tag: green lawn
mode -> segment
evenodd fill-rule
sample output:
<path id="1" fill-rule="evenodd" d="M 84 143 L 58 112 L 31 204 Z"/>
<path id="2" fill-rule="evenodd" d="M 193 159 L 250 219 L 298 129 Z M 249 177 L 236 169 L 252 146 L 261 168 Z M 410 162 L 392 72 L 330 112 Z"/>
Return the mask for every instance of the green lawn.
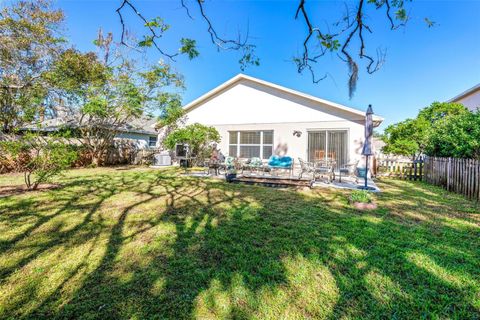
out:
<path id="1" fill-rule="evenodd" d="M 435 318 L 476 319 L 480 318 L 480 207 L 461 197 L 422 183 L 388 180 L 378 183 L 384 192 L 375 198 L 380 208 L 369 213 L 355 211 L 347 203 L 348 192 L 324 189 L 298 191 L 229 184 L 215 180 L 182 177 L 174 170 L 127 169 L 104 168 L 72 170 L 61 179 L 62 188 L 0 198 L 0 318 L 124 318 L 128 319 L 237 318 L 275 319 L 368 318 L 404 319 Z M 21 183 L 21 176 L 0 175 L 0 185 Z"/>

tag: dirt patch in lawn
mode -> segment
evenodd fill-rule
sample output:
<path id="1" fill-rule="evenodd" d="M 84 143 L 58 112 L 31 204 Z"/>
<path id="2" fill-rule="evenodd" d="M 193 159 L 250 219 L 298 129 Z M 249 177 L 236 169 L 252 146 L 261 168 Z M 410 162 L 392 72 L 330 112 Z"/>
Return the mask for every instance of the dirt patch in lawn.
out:
<path id="1" fill-rule="evenodd" d="M 38 186 L 36 190 L 31 190 L 26 187 L 26 185 L 4 186 L 0 186 L 0 198 L 23 193 L 27 192 L 36 191 L 42 191 L 55 189 L 60 187 L 60 185 L 58 184 L 43 184 Z"/>

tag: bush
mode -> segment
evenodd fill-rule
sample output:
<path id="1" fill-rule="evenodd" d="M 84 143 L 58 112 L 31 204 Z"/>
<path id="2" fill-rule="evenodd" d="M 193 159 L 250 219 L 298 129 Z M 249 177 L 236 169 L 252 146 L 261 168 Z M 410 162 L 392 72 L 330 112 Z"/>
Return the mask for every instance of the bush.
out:
<path id="1" fill-rule="evenodd" d="M 353 191 L 349 198 L 350 202 L 355 203 L 355 202 L 364 203 L 370 203 L 373 201 L 371 193 L 365 190 L 356 190 L 354 191 Z"/>
<path id="2" fill-rule="evenodd" d="M 28 189 L 35 190 L 42 183 L 48 182 L 55 176 L 59 174 L 64 170 L 70 167 L 77 157 L 77 153 L 71 145 L 65 143 L 61 140 L 54 137 L 48 138 L 43 138 L 37 135 L 29 133 L 18 139 L 14 139 L 0 142 L 0 150 L 3 157 L 7 157 L 11 159 L 15 159 L 14 165 L 16 171 L 24 172 L 24 180 Z"/>
<path id="3" fill-rule="evenodd" d="M 197 163 L 210 156 L 211 148 L 211 144 L 220 142 L 220 135 L 214 127 L 205 126 L 195 122 L 195 124 L 189 125 L 183 128 L 176 129 L 167 136 L 163 142 L 164 146 L 169 149 L 174 149 L 176 144 L 181 143 L 187 143 L 190 148 L 191 156 L 196 158 Z"/>

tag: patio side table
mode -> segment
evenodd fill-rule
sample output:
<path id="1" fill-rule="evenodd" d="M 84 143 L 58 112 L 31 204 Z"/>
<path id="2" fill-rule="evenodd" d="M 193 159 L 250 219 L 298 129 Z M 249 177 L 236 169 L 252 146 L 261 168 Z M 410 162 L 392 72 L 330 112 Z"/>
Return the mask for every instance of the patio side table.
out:
<path id="1" fill-rule="evenodd" d="M 336 161 L 332 160 L 318 160 L 314 162 L 314 179 L 315 181 L 317 175 L 321 176 L 322 177 L 327 176 L 327 180 L 329 184 L 330 183 L 334 180 L 335 180 L 335 174 L 334 170 L 336 165 Z"/>

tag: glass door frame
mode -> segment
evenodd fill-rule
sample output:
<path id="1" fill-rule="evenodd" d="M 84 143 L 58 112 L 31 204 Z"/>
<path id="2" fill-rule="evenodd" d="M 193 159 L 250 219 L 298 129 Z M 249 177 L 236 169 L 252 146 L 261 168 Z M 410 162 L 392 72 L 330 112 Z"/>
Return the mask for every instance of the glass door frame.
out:
<path id="1" fill-rule="evenodd" d="M 307 158 L 306 156 L 307 161 L 311 161 L 309 158 L 310 153 L 309 152 L 309 145 L 310 133 L 316 133 L 321 132 L 325 133 L 325 159 L 327 159 L 328 155 L 329 140 L 328 136 L 329 132 L 334 131 L 346 131 L 346 148 L 347 154 L 346 163 L 350 163 L 350 129 L 348 128 L 313 128 L 305 130 L 307 131 L 307 141 L 306 146 L 307 144 L 306 152 Z M 341 166 L 341 164 L 337 164 L 337 168 Z"/>

